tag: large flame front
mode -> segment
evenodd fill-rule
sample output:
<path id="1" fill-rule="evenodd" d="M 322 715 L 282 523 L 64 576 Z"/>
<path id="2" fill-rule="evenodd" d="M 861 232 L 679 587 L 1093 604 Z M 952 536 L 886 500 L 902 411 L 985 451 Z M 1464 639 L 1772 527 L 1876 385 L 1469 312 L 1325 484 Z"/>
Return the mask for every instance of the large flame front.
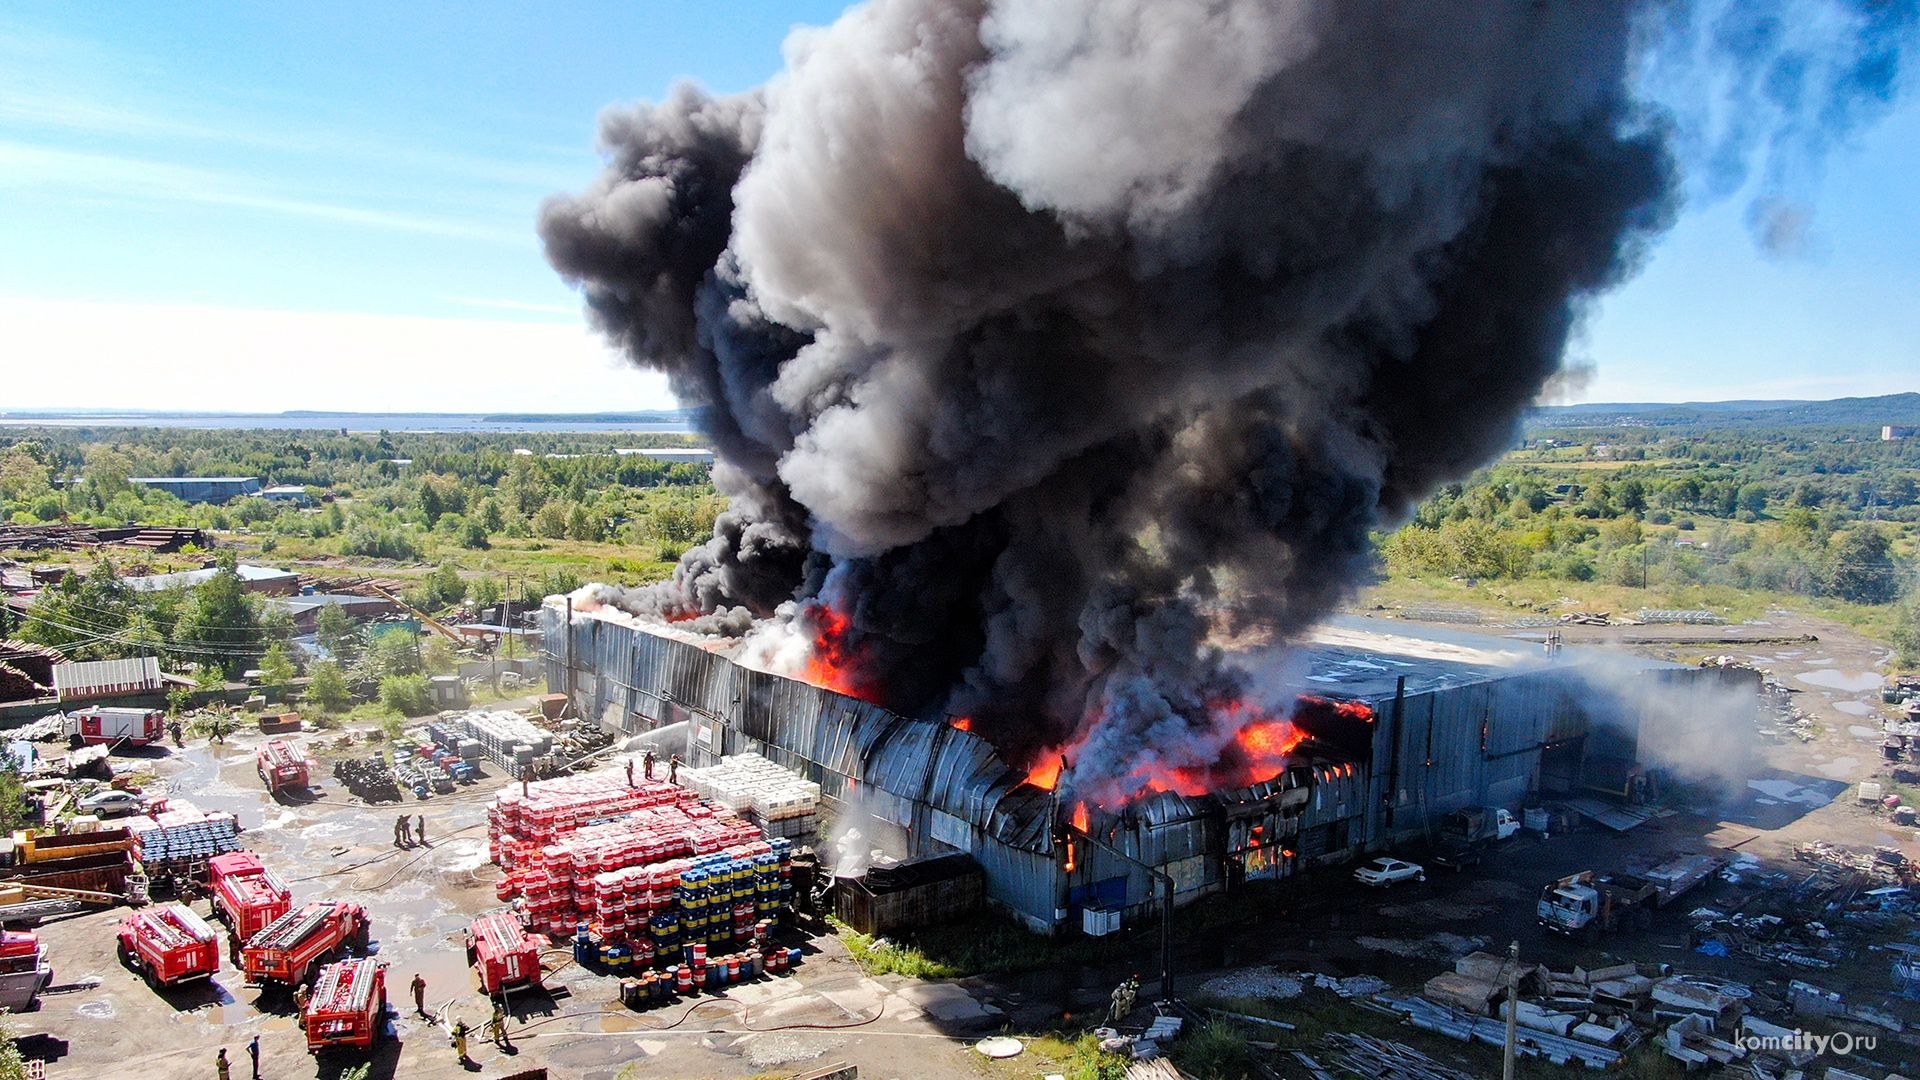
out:
<path id="1" fill-rule="evenodd" d="M 807 683 L 872 702 L 879 697 L 869 683 L 856 647 L 851 640 L 852 620 L 846 613 L 825 603 L 815 602 L 804 607 L 795 621 L 809 636 L 806 659 L 798 675 Z"/>
<path id="2" fill-rule="evenodd" d="M 1092 725 L 1071 743 L 1042 750 L 1027 773 L 1027 783 L 1044 790 L 1068 789 L 1095 797 L 1102 805 L 1119 805 L 1147 795 L 1169 792 L 1192 796 L 1247 787 L 1277 779 L 1291 763 L 1296 750 L 1310 735 L 1297 721 L 1303 712 L 1318 714 L 1330 712 L 1351 720 L 1366 721 L 1373 719 L 1372 709 L 1362 702 L 1336 702 L 1305 694 L 1297 701 L 1293 715 L 1285 718 L 1246 700 L 1234 699 L 1215 702 L 1208 713 L 1213 732 L 1229 733 L 1199 760 L 1183 763 L 1163 748 L 1143 748 L 1139 760 L 1121 777 L 1087 777 L 1076 780 L 1072 775 L 1072 764 L 1098 724 Z"/>

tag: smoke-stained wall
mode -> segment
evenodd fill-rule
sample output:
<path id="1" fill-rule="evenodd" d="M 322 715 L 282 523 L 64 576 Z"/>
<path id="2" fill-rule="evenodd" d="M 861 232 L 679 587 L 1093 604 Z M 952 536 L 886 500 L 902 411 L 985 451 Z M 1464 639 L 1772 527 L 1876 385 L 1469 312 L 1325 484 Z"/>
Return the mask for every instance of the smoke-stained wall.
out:
<path id="1" fill-rule="evenodd" d="M 723 653 L 619 617 L 581 616 L 570 622 L 558 597 L 541 611 L 549 687 L 570 692 L 580 713 L 626 733 L 685 721 L 683 753 L 694 764 L 753 750 L 813 780 L 838 804 L 857 800 L 902 857 L 965 849 L 986 867 L 989 898 L 1036 929 L 1049 929 L 1084 903 L 1111 902 L 1142 911 L 1156 896 L 1150 875 L 1128 861 L 1078 843 L 1071 872 L 1057 832 L 1071 805 L 1025 783 L 984 739 L 946 724 L 902 717 L 875 705 L 799 681 L 743 667 Z M 1605 661 L 1584 650 L 1560 663 L 1486 675 L 1483 668 L 1462 669 L 1471 681 L 1416 693 L 1372 697 L 1371 743 L 1344 757 L 1318 745 L 1270 784 L 1198 798 L 1168 793 L 1098 813 L 1097 831 L 1128 856 L 1172 874 L 1182 904 L 1222 889 L 1248 866 L 1262 866 L 1255 876 L 1287 876 L 1427 836 L 1452 810 L 1489 804 L 1516 811 L 1535 789 L 1547 747 L 1578 747 L 1596 731 L 1663 744 L 1676 740 L 1689 712 L 1645 709 L 1634 700 L 1595 689 L 1595 664 L 1657 689 L 1658 696 L 1675 702 L 1731 692 L 1722 672 L 1627 656 Z M 1268 852 L 1249 858 L 1247 826 L 1263 826 Z M 1658 735 L 1641 727 L 1643 717 L 1660 728 Z"/>

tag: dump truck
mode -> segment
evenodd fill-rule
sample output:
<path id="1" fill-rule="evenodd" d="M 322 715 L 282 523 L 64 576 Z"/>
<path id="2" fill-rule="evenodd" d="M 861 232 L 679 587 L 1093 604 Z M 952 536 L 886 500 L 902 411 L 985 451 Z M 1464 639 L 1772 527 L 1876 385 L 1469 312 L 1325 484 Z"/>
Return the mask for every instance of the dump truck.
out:
<path id="1" fill-rule="evenodd" d="M 0 931 L 0 1012 L 25 1012 L 53 979 L 53 970 L 47 959 L 45 950 L 34 933 L 27 931 Z"/>
<path id="2" fill-rule="evenodd" d="M 328 964 L 318 973 L 303 1013 L 304 1025 L 309 1052 L 317 1055 L 329 1049 L 370 1050 L 382 1033 L 387 1002 L 384 964 L 368 958 L 355 958 Z"/>
<path id="3" fill-rule="evenodd" d="M 540 988 L 543 976 L 537 944 L 527 935 L 518 918 L 509 913 L 496 913 L 476 919 L 468 931 L 469 961 L 476 969 L 483 992 L 492 995 L 523 987 Z"/>
<path id="4" fill-rule="evenodd" d="M 112 745 L 144 746 L 161 741 L 165 730 L 164 711 L 133 708 L 93 707 L 66 714 L 65 733 L 71 745 Z"/>
<path id="5" fill-rule="evenodd" d="M 270 794 L 277 794 L 285 788 L 307 788 L 313 764 L 294 744 L 282 739 L 275 739 L 267 742 L 256 754 L 256 770 Z"/>
<path id="6" fill-rule="evenodd" d="M 1590 870 L 1563 877 L 1547 887 L 1538 902 L 1536 911 L 1540 924 L 1556 932 L 1590 939 L 1601 932 L 1610 932 L 1626 924 L 1641 928 L 1650 924 L 1652 909 L 1658 898 L 1658 889 L 1653 881 L 1629 874 L 1598 875 Z"/>
<path id="7" fill-rule="evenodd" d="M 274 920 L 247 941 L 241 952 L 242 968 L 247 985 L 293 987 L 306 982 L 322 965 L 353 952 L 363 951 L 368 941 L 369 920 L 363 908 L 350 902 L 323 900 L 309 903 Z"/>
<path id="8" fill-rule="evenodd" d="M 156 989 L 211 977 L 219 968 L 218 933 L 198 915 L 183 905 L 172 903 L 137 911 L 123 919 L 117 934 L 117 951 L 121 963 L 140 974 Z"/>
<path id="9" fill-rule="evenodd" d="M 209 887 L 212 894 L 214 911 L 229 927 L 238 941 L 246 942 L 268 925 L 288 913 L 292 906 L 290 889 L 250 851 L 242 850 L 214 856 L 208 860 Z"/>

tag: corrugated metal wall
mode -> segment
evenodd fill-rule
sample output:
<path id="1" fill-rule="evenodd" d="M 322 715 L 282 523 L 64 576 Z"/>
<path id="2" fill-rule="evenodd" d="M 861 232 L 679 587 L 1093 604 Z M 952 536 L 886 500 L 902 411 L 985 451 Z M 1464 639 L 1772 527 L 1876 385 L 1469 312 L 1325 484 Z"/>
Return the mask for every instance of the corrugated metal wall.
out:
<path id="1" fill-rule="evenodd" d="M 863 809 L 895 827 L 908 856 L 956 848 L 970 851 L 987 871 L 989 897 L 1037 927 L 1052 925 L 1071 893 L 1124 878 L 1124 903 L 1136 911 L 1154 899 L 1154 882 L 1140 867 L 1081 843 L 1071 874 L 1050 833 L 1057 808 L 1051 795 L 1023 785 L 983 738 L 944 725 L 905 719 L 876 706 L 791 679 L 749 670 L 696 645 L 598 618 L 577 619 L 563 635 L 564 610 L 551 605 L 542 610 L 549 686 L 570 690 L 583 713 L 629 732 L 689 719 L 689 761 L 703 765 L 718 755 L 754 750 L 817 782 L 827 797 L 843 805 L 857 798 Z M 1333 862 L 1429 831 L 1453 810 L 1481 804 L 1517 808 L 1536 784 L 1542 746 L 1579 738 L 1588 730 L 1584 683 L 1571 665 L 1376 701 L 1372 762 L 1316 762 L 1293 783 L 1311 785 L 1295 841 L 1303 862 Z M 1126 854 L 1172 874 L 1180 900 L 1196 898 L 1224 885 L 1228 854 L 1226 813 L 1219 799 L 1168 796 L 1146 801 L 1103 827 L 1103 836 Z"/>

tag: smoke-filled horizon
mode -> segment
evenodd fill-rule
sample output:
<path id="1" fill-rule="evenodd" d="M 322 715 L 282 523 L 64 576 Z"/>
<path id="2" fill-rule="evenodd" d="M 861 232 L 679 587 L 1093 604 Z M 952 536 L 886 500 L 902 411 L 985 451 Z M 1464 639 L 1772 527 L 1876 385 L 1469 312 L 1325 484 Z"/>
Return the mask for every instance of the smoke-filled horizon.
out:
<path id="1" fill-rule="evenodd" d="M 755 93 L 715 98 L 683 85 L 664 102 L 611 110 L 601 120 L 609 169 L 586 193 L 550 200 L 540 219 L 549 259 L 585 296 L 591 320 L 637 364 L 666 372 L 715 445 L 715 484 L 732 499 L 710 542 L 688 552 L 670 582 L 616 594 L 622 607 L 700 632 L 746 637 L 752 657 L 918 716 L 963 717 L 1017 763 L 1068 757 L 1062 783 L 1099 799 L 1123 799 L 1175 776 L 1217 783 L 1247 778 L 1245 729 L 1287 712 L 1213 643 L 1237 636 L 1296 637 L 1366 577 L 1372 530 L 1396 522 L 1438 485 L 1462 477 L 1509 445 L 1521 412 L 1554 376 L 1588 302 L 1626 277 L 1676 212 L 1683 172 L 1674 154 L 1710 146 L 1719 163 L 1813 155 L 1892 91 L 1912 5 L 1820 0 L 1825 23 L 1792 22 L 1787 3 L 1736 4 L 1710 17 L 1679 2 L 1411 4 L 1333 0 L 876 0 L 788 40 L 786 73 Z M 1717 120 L 1713 108 L 1744 97 L 1773 106 L 1774 128 Z M 1646 71 L 1664 76 L 1659 108 L 1635 93 Z M 1683 101 L 1687 70 L 1703 88 L 1699 123 Z"/>

